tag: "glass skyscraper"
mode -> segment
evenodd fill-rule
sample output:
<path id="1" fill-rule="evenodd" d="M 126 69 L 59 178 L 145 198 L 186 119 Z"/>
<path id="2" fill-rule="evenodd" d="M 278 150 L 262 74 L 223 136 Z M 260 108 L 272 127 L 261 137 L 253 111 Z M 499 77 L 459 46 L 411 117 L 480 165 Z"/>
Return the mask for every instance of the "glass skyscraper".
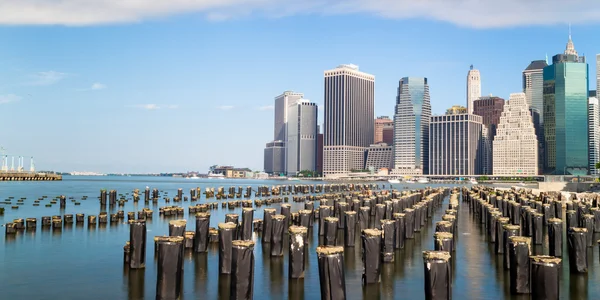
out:
<path id="1" fill-rule="evenodd" d="M 584 57 L 577 55 L 570 36 L 564 54 L 555 55 L 552 60 L 552 65 L 545 67 L 543 73 L 544 85 L 543 89 L 544 105 L 543 111 L 545 146 L 546 150 L 545 157 L 545 173 L 555 175 L 588 175 L 588 92 L 589 88 L 588 77 L 588 66 Z"/>
<path id="2" fill-rule="evenodd" d="M 429 162 L 429 127 L 431 112 L 429 89 L 427 78 L 417 77 L 405 77 L 400 80 L 396 102 L 396 109 L 394 117 L 394 173 L 405 175 L 415 175 L 428 174 Z"/>

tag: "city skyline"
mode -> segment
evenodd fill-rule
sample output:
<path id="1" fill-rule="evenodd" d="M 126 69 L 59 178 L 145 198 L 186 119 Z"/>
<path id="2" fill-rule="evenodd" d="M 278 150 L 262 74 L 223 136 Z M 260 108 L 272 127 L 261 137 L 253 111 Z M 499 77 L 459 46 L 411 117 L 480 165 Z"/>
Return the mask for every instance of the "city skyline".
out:
<path id="1" fill-rule="evenodd" d="M 9 155 L 36 157 L 37 169 L 62 171 L 131 172 L 169 172 L 206 169 L 213 164 L 233 165 L 261 170 L 264 144 L 272 140 L 273 96 L 285 90 L 301 91 L 322 108 L 323 98 L 322 72 L 338 64 L 355 63 L 364 71 L 378 77 L 375 89 L 375 116 L 393 114 L 397 83 L 404 76 L 427 76 L 430 86 L 432 114 L 441 114 L 453 104 L 466 105 L 464 75 L 472 64 L 482 72 L 482 95 L 493 94 L 505 98 L 512 92 L 521 91 L 521 73 L 530 61 L 543 59 L 546 54 L 563 52 L 568 17 L 552 19 L 559 24 L 530 25 L 541 22 L 528 20 L 498 25 L 498 19 L 456 20 L 461 26 L 421 19 L 404 20 L 397 18 L 386 19 L 369 14 L 322 16 L 317 14 L 295 15 L 272 19 L 258 16 L 217 21 L 178 15 L 147 20 L 142 16 L 133 23 L 105 24 L 86 24 L 74 27 L 37 25 L 32 27 L 26 12 L 18 14 L 13 11 L 10 21 L 0 16 L 0 23 L 12 25 L 0 27 L 0 36 L 7 45 L 0 50 L 0 127 L 0 143 Z M 594 57 L 600 50 L 600 43 L 594 39 L 595 26 L 581 23 L 573 25 L 573 37 L 579 51 Z M 416 32 L 404 33 L 411 42 L 411 48 L 394 39 L 394 31 L 405 26 L 421 28 Z M 280 45 L 278 41 L 291 34 L 299 46 Z M 464 44 L 474 40 L 482 41 L 475 48 L 464 50 Z M 596 75 L 595 64 L 590 62 L 590 73 Z M 508 45 L 527 44 L 514 50 Z M 281 72 L 283 64 L 292 71 Z M 590 89 L 596 85 L 591 75 Z M 61 20 L 47 23 L 65 24 Z M 501 48 L 494 41 L 503 41 Z"/>

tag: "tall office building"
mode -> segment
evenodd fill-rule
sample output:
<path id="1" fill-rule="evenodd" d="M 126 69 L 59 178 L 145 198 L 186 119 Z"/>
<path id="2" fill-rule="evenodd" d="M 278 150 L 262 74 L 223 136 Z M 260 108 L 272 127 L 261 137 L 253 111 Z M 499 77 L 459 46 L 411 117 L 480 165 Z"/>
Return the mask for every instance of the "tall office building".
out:
<path id="1" fill-rule="evenodd" d="M 595 165 L 600 161 L 600 107 L 598 98 L 596 94 L 597 91 L 590 91 L 589 95 L 588 104 L 588 133 L 589 145 L 588 149 L 589 157 L 589 164 L 588 164 L 590 175 L 600 175 L 600 170 L 596 169 Z"/>
<path id="2" fill-rule="evenodd" d="M 454 114 L 452 110 L 449 110 L 446 115 L 436 116 L 432 116 L 430 125 L 429 170 L 429 175 L 480 175 L 482 170 L 481 156 L 482 118 L 481 116 L 465 113 Z"/>
<path id="3" fill-rule="evenodd" d="M 325 176 L 333 176 L 346 174 L 355 169 L 363 169 L 365 161 L 365 151 L 374 141 L 374 76 L 360 71 L 357 65 L 341 65 L 336 68 L 324 72 L 324 135 L 323 172 Z"/>
<path id="4" fill-rule="evenodd" d="M 375 171 L 379 171 L 381 169 L 386 169 L 388 170 L 392 168 L 393 158 L 393 151 L 392 146 L 385 143 L 378 143 L 370 146 L 367 151 L 366 161 L 364 169 L 368 170 L 371 169 Z"/>
<path id="5" fill-rule="evenodd" d="M 522 85 L 523 91 L 526 95 L 528 105 L 530 109 L 534 109 L 540 112 L 543 111 L 543 69 L 549 64 L 544 60 L 536 60 L 531 62 L 523 72 L 522 81 Z"/>
<path id="6" fill-rule="evenodd" d="M 302 99 L 289 105 L 287 109 L 286 144 L 286 172 L 288 176 L 293 176 L 302 171 L 315 171 L 317 159 L 317 136 L 318 132 L 317 125 L 317 121 L 318 109 L 316 104 L 304 99 Z"/>
<path id="7" fill-rule="evenodd" d="M 288 114 L 287 110 L 290 105 L 295 103 L 304 97 L 303 93 L 299 93 L 291 91 L 286 91 L 281 94 L 275 97 L 274 114 L 274 140 L 281 140 L 285 141 L 286 135 L 286 127 Z"/>
<path id="8" fill-rule="evenodd" d="M 394 131 L 393 122 L 391 126 L 384 127 L 382 132 L 383 138 L 383 143 L 385 143 L 391 146 L 394 144 Z"/>
<path id="9" fill-rule="evenodd" d="M 385 116 L 380 116 L 375 119 L 375 125 L 374 123 L 375 128 L 374 137 L 374 143 L 379 143 L 384 142 L 384 130 L 387 128 L 393 128 L 393 122 L 389 117 Z"/>
<path id="10" fill-rule="evenodd" d="M 530 176 L 538 175 L 538 150 L 537 139 L 533 122 L 527 102 L 527 98 L 525 93 L 513 93 L 504 107 L 493 143 L 493 175 L 498 176 L 531 175 Z"/>
<path id="11" fill-rule="evenodd" d="M 264 152 L 264 172 L 270 175 L 279 176 L 285 174 L 285 163 L 286 165 L 285 156 L 285 141 L 273 141 L 268 143 L 267 142 Z"/>
<path id="12" fill-rule="evenodd" d="M 583 56 L 578 56 L 570 36 L 564 54 L 557 54 L 552 59 L 552 64 L 544 68 L 544 104 L 543 117 L 545 146 L 545 173 L 556 175 L 586 175 L 588 171 L 588 94 L 589 87 L 588 78 L 588 66 Z"/>
<path id="13" fill-rule="evenodd" d="M 481 81 L 480 74 L 479 70 L 473 68 L 472 64 L 469 71 L 467 75 L 467 107 L 468 113 L 472 114 L 474 109 L 473 102 L 481 97 Z"/>
<path id="14" fill-rule="evenodd" d="M 596 57 L 596 93 L 600 93 L 597 91 L 600 91 L 600 54 L 597 54 Z"/>
<path id="15" fill-rule="evenodd" d="M 523 72 L 522 82 L 523 86 L 523 91 L 526 95 L 527 101 L 533 120 L 536 131 L 536 135 L 538 140 L 538 171 L 543 173 L 544 165 L 545 150 L 544 143 L 545 141 L 543 131 L 544 133 L 543 126 L 543 86 L 544 82 L 543 75 L 543 69 L 548 66 L 547 60 L 536 60 L 531 62 Z"/>
<path id="16" fill-rule="evenodd" d="M 417 77 L 404 77 L 399 82 L 397 94 L 394 121 L 394 168 L 393 173 L 401 175 L 417 175 L 428 174 L 429 158 L 428 152 L 429 142 L 429 127 L 431 112 L 429 89 L 427 78 Z"/>
<path id="17" fill-rule="evenodd" d="M 286 91 L 280 95 L 275 97 L 274 114 L 274 137 L 273 141 L 268 143 L 264 151 L 265 155 L 264 162 L 264 171 L 271 175 L 278 175 L 285 174 L 287 162 L 286 155 L 286 147 L 287 139 L 286 130 L 288 114 L 287 110 L 289 105 L 297 102 L 304 97 L 302 93 L 298 93 L 291 91 Z"/>
<path id="18" fill-rule="evenodd" d="M 490 95 L 489 96 L 481 97 L 473 102 L 473 114 L 481 116 L 483 121 L 484 126 L 482 140 L 483 146 L 481 150 L 482 152 L 482 163 L 483 167 L 482 174 L 489 175 L 493 174 L 493 141 L 496 134 L 496 129 L 500 121 L 500 117 L 503 111 L 505 99 Z"/>

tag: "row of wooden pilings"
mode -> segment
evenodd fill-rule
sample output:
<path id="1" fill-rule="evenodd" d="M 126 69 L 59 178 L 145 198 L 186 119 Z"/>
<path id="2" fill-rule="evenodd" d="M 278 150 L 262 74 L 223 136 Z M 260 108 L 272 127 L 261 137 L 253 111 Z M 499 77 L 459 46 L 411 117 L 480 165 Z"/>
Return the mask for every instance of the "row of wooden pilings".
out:
<path id="1" fill-rule="evenodd" d="M 497 190 L 480 187 L 475 187 L 470 190 L 463 187 L 463 201 L 467 202 L 474 221 L 484 229 L 490 243 L 494 244 L 494 255 L 502 255 L 503 269 L 509 273 L 510 293 L 515 294 L 531 294 L 531 299 L 559 299 L 560 295 L 559 281 L 563 254 L 563 226 L 567 226 L 567 253 L 569 269 L 572 274 L 588 272 L 588 248 L 593 246 L 593 234 L 600 231 L 600 209 L 598 208 L 597 195 L 579 199 L 573 193 L 569 199 L 565 199 L 562 195 L 554 196 L 543 194 L 536 196 L 525 190 Z M 533 255 L 531 246 L 544 244 L 544 232 L 547 232 L 548 248 L 548 255 Z M 563 215 L 563 206 L 567 208 Z"/>
<path id="2" fill-rule="evenodd" d="M 253 299 L 254 247 L 253 233 L 260 233 L 262 245 L 268 245 L 271 257 L 284 256 L 283 246 L 286 238 L 289 245 L 289 279 L 294 280 L 303 278 L 308 257 L 308 235 L 313 233 L 313 229 L 318 223 L 318 235 L 322 236 L 320 245 L 316 248 L 321 288 L 321 299 L 346 299 L 346 290 L 343 259 L 344 248 L 354 247 L 354 230 L 360 230 L 364 269 L 363 280 L 364 285 L 379 283 L 381 275 L 381 264 L 394 261 L 394 250 L 403 248 L 405 239 L 412 239 L 432 217 L 434 210 L 440 207 L 449 190 L 441 188 L 416 191 L 383 191 L 367 196 L 356 193 L 343 193 L 322 195 L 317 201 L 305 201 L 303 210 L 292 212 L 289 204 L 282 204 L 278 215 L 275 208 L 264 208 L 263 219 L 253 220 L 254 208 L 242 208 L 241 220 L 239 214 L 227 214 L 223 223 L 219 223 L 217 230 L 210 227 L 210 211 L 195 212 L 195 231 L 186 231 L 187 220 L 173 220 L 169 222 L 169 236 L 155 236 L 154 241 L 158 267 L 156 299 L 178 299 L 181 294 L 181 285 L 183 274 L 183 253 L 186 248 L 196 252 L 208 252 L 210 242 L 219 242 L 219 273 L 231 275 L 230 299 Z M 146 225 L 144 220 L 130 221 L 130 238 L 124 248 L 124 262 L 132 269 L 144 268 L 146 261 Z M 450 227 L 440 227 L 448 230 L 455 230 L 455 216 L 447 215 Z M 338 230 L 343 230 L 345 239 L 343 243 L 336 238 Z M 436 254 L 432 252 L 430 260 L 435 263 Z M 439 248 L 451 247 L 446 242 Z M 440 233 L 439 238 L 444 241 L 444 235 Z"/>

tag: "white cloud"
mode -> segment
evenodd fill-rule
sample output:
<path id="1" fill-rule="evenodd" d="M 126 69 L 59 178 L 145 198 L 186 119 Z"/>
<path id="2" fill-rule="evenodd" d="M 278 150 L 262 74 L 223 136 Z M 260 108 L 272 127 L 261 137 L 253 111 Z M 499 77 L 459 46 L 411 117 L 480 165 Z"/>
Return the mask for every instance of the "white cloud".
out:
<path id="1" fill-rule="evenodd" d="M 100 83 L 95 83 L 91 86 L 91 90 L 99 90 L 107 88 L 108 87 L 104 84 Z"/>
<path id="2" fill-rule="evenodd" d="M 170 109 L 175 109 L 179 108 L 179 105 L 168 105 L 148 104 L 140 104 L 138 105 L 133 105 L 128 107 L 130 107 L 147 110 Z"/>
<path id="3" fill-rule="evenodd" d="M 120 0 L 22 0 L 0 2 L 0 24 L 55 24 L 80 26 L 85 25 L 138 22 L 147 19 L 186 13 L 202 13 L 208 20 L 221 21 L 233 18 L 253 15 L 272 17 L 282 17 L 298 14 L 316 14 L 320 15 L 361 13 L 396 19 L 420 18 L 451 22 L 456 25 L 479 28 L 487 28 L 526 25 L 538 25 L 596 22 L 600 21 L 600 1 L 590 0 L 464 0 L 304 0 L 300 1 L 286 0 L 180 0 L 158 1 Z"/>
<path id="4" fill-rule="evenodd" d="M 232 105 L 224 105 L 216 107 L 221 110 L 230 110 L 234 108 L 234 106 Z"/>
<path id="5" fill-rule="evenodd" d="M 265 105 L 267 106 L 262 106 L 258 108 L 259 110 L 263 111 L 274 110 L 274 106 L 272 105 Z"/>
<path id="6" fill-rule="evenodd" d="M 55 84 L 62 80 L 66 77 L 68 76 L 68 74 L 54 71 L 45 71 L 43 72 L 39 72 L 32 75 L 32 81 L 28 84 L 33 85 L 46 86 Z M 0 19 L 1 21 L 1 17 L 0 15 Z M 0 6 L 1 8 L 1 3 Z"/>
<path id="7" fill-rule="evenodd" d="M 154 104 L 140 104 L 138 105 L 133 105 L 134 108 L 137 108 L 147 110 L 156 110 L 161 108 L 158 105 Z"/>
<path id="8" fill-rule="evenodd" d="M 16 102 L 21 100 L 21 97 L 18 96 L 13 94 L 9 94 L 5 95 L 0 95 L 0 104 L 5 104 L 13 102 Z"/>

